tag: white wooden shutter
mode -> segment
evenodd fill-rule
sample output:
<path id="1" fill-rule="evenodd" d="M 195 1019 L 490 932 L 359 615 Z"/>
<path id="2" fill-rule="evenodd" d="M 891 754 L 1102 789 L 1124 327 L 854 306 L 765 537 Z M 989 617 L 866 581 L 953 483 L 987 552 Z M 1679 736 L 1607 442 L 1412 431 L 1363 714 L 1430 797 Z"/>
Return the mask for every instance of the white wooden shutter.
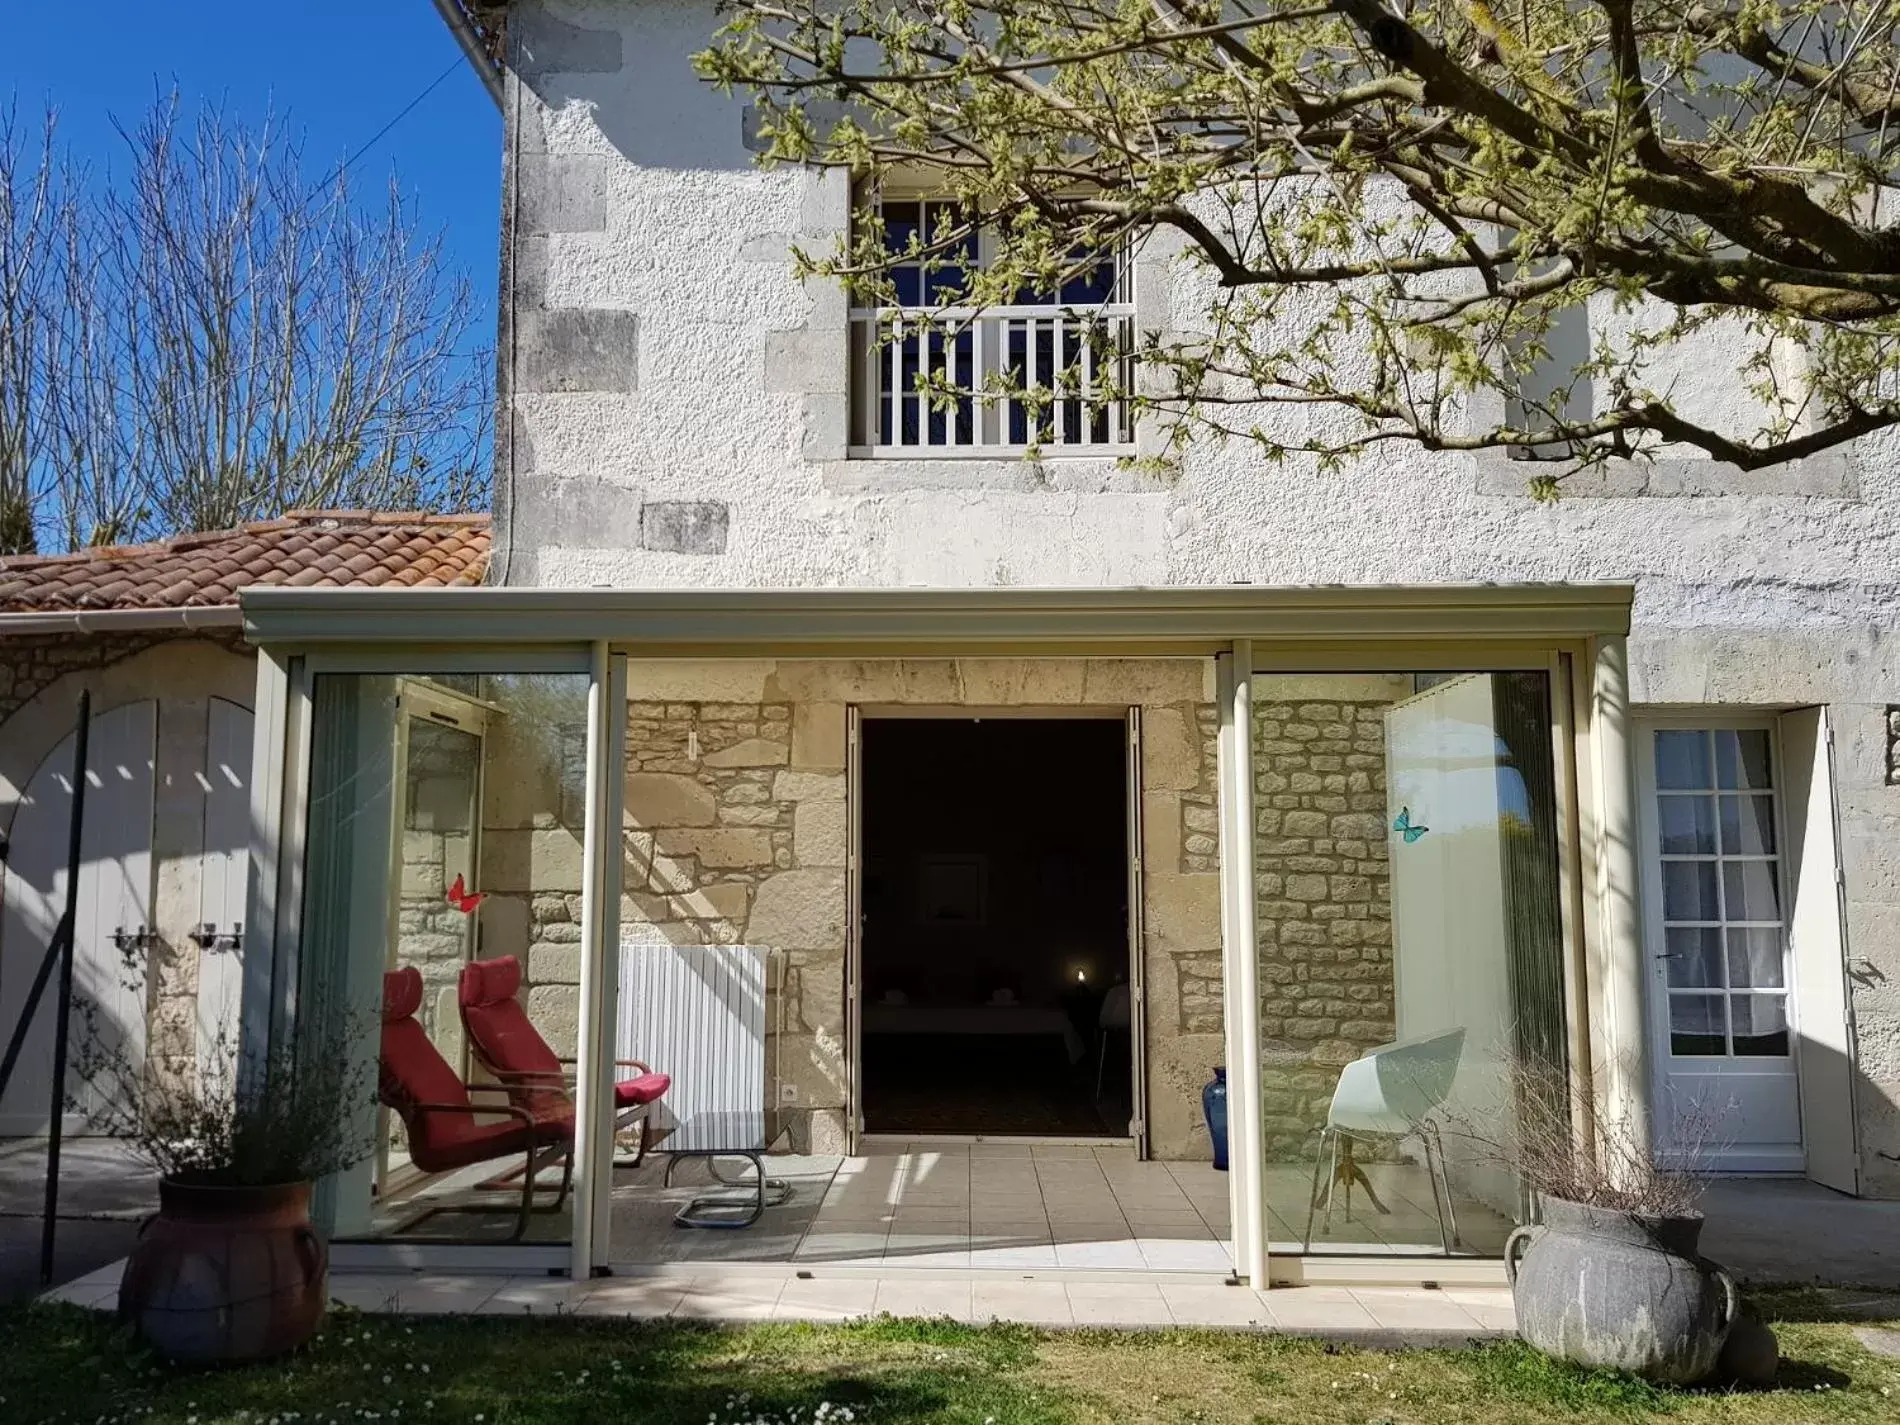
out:
<path id="1" fill-rule="evenodd" d="M 1859 1155 L 1855 1106 L 1855 1053 L 1846 975 L 1846 937 L 1842 906 L 1829 722 L 1825 708 L 1813 707 L 1783 714 L 1778 721 L 1786 784 L 1785 816 L 1790 842 L 1792 902 L 1788 914 L 1794 993 L 1794 1024 L 1798 1038 L 1797 1063 L 1808 1179 L 1851 1195 L 1859 1190 Z"/>
<path id="2" fill-rule="evenodd" d="M 250 710 L 224 699 L 214 698 L 209 701 L 203 787 L 205 801 L 198 920 L 208 936 L 200 945 L 197 1010 L 199 1071 L 213 1069 L 221 1032 L 223 1053 L 229 1058 L 237 1050 L 243 962 L 243 938 L 250 846 L 250 778 L 254 719 Z"/>

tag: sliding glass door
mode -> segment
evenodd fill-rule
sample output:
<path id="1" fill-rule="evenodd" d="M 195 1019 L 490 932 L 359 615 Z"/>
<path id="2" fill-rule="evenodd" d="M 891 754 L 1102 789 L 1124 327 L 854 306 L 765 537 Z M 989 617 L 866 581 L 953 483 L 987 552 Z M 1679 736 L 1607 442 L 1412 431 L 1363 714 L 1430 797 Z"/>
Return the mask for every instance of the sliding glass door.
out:
<path id="1" fill-rule="evenodd" d="M 578 1051 L 588 676 L 580 673 L 411 674 L 320 672 L 309 680 L 310 760 L 294 1029 L 300 1051 L 353 1058 L 366 1085 L 356 1132 L 374 1147 L 358 1165 L 320 1185 L 319 1208 L 338 1239 L 559 1243 L 570 1236 L 575 1061 Z"/>
<path id="2" fill-rule="evenodd" d="M 1270 1251 L 1291 1254 L 1496 1256 L 1531 1207 L 1515 1170 L 1525 1134 L 1566 1121 L 1565 1018 L 1556 777 L 1548 674 L 1526 673 L 1255 675 L 1253 700 L 1254 880 L 1261 1002 L 1262 1116 Z"/>

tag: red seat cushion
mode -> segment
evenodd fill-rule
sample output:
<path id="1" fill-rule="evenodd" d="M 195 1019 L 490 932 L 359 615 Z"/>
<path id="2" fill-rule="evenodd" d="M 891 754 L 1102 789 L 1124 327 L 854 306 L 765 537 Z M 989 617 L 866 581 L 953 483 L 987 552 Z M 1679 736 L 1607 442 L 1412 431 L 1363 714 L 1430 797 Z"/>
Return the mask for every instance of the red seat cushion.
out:
<path id="1" fill-rule="evenodd" d="M 558 1117 L 564 1110 L 571 1119 L 572 1104 L 565 1090 L 562 1064 L 528 1017 L 517 999 L 521 975 L 519 961 L 512 955 L 465 964 L 459 980 L 458 997 L 465 1030 L 480 1061 L 506 1083 L 513 1076 L 530 1075 L 530 1081 L 510 1083 L 509 1100 L 540 1117 Z"/>
<path id="2" fill-rule="evenodd" d="M 671 1080 L 669 1075 L 662 1073 L 647 1073 L 628 1080 L 619 1081 L 615 1086 L 616 1109 L 625 1109 L 651 1104 L 663 1096 L 670 1087 Z"/>
<path id="3" fill-rule="evenodd" d="M 517 957 L 504 956 L 468 963 L 462 970 L 457 993 L 465 1029 L 480 1061 L 506 1083 L 512 1075 L 533 1075 L 528 1083 L 517 1082 L 510 1090 L 510 1100 L 541 1118 L 572 1117 L 573 1105 L 563 1086 L 562 1064 L 523 1010 L 518 997 L 521 973 Z M 615 1109 L 622 1110 L 652 1104 L 670 1089 L 670 1075 L 647 1073 L 615 1084 Z"/>
<path id="4" fill-rule="evenodd" d="M 526 1150 L 530 1128 L 515 1118 L 491 1119 L 471 1102 L 467 1089 L 414 1016 L 423 999 L 423 982 L 417 968 L 405 967 L 385 974 L 379 1067 L 379 1097 L 405 1121 L 411 1160 L 428 1173 L 446 1171 Z M 535 1126 L 534 1141 L 539 1146 L 572 1138 L 572 1112 L 552 1115 Z M 428 1111 L 423 1105 L 449 1105 L 456 1111 Z"/>

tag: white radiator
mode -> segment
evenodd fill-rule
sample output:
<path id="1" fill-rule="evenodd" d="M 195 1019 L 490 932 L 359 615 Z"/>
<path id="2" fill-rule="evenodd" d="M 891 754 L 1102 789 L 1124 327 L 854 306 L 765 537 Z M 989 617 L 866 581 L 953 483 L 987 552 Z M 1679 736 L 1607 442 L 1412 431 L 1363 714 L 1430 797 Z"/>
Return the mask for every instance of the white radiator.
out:
<path id="1" fill-rule="evenodd" d="M 665 1144 L 679 1150 L 711 1147 L 758 1148 L 764 1145 L 766 1092 L 767 973 L 770 949 L 744 946 L 678 946 L 627 939 L 620 948 L 617 1057 L 638 1059 L 673 1078 L 654 1125 L 674 1130 Z"/>

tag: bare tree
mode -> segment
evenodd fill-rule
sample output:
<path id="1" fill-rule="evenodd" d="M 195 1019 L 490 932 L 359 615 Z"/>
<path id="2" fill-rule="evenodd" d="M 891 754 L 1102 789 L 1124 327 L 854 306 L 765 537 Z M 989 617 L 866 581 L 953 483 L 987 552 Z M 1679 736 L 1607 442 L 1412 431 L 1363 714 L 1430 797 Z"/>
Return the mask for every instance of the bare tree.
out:
<path id="1" fill-rule="evenodd" d="M 0 412 L 16 406 L 36 413 L 36 446 L 24 462 L 33 524 L 72 547 L 229 526 L 298 507 L 465 508 L 485 501 L 490 365 L 481 351 L 463 351 L 474 309 L 468 280 L 448 268 L 440 238 L 424 235 L 395 183 L 373 203 L 359 202 L 343 170 L 312 171 L 297 140 L 270 121 L 252 131 L 210 105 L 187 117 L 175 96 L 160 99 L 136 126 L 119 128 L 129 156 L 122 177 L 70 181 L 22 256 L 50 327 L 39 332 L 38 356 L 0 374 Z M 7 191 L 32 191 L 38 176 L 7 172 Z M 40 173 L 55 163 L 49 138 Z"/>
<path id="2" fill-rule="evenodd" d="M 52 300 L 55 270 L 45 254 L 55 242 L 65 203 L 53 142 L 53 119 L 48 114 L 37 147 L 37 166 L 28 171 L 29 142 L 18 121 L 17 110 L 10 106 L 0 117 L 0 555 L 27 552 L 36 548 L 34 511 L 51 422 L 47 384 L 42 378 L 54 314 Z"/>
<path id="3" fill-rule="evenodd" d="M 809 261 L 875 299 L 893 263 L 940 260 L 966 309 L 1085 270 L 1121 246 L 1160 237 L 1182 253 L 1194 312 L 1142 342 L 1147 379 L 1135 398 L 1176 424 L 1251 437 L 1273 458 L 1303 451 L 1325 464 L 1384 440 L 1436 449 L 1554 451 L 1578 465 L 1672 449 L 1754 468 L 1809 455 L 1900 422 L 1900 3 L 1884 0 L 724 0 L 728 24 L 697 62 L 704 78 L 755 95 L 773 158 L 849 165 L 870 192 L 884 179 L 932 179 L 955 219 L 891 252 L 871 208 L 844 249 Z M 997 261 L 974 273 L 959 256 L 979 225 L 992 235 Z M 1573 314 L 1588 311 L 1588 336 L 1558 333 Z M 1733 399 L 1705 400 L 1715 379 L 1734 385 Z M 1695 335 L 1718 362 L 1684 356 Z"/>

